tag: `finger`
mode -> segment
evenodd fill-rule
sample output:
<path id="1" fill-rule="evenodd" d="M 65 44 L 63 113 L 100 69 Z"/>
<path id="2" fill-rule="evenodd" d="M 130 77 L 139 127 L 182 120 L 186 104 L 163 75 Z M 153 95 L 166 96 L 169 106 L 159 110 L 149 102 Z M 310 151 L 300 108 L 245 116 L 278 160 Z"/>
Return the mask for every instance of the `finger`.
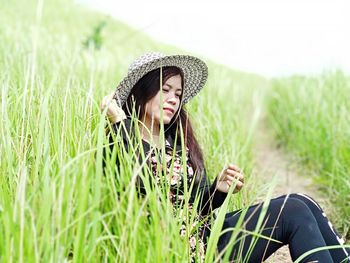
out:
<path id="1" fill-rule="evenodd" d="M 243 174 L 241 172 L 228 168 L 226 170 L 227 173 L 234 174 Z"/>
<path id="2" fill-rule="evenodd" d="M 118 105 L 116 101 L 113 98 L 112 102 L 111 100 L 107 106 L 108 106 L 108 112 L 115 113 L 117 113 L 122 110 Z"/>
<path id="3" fill-rule="evenodd" d="M 232 172 L 232 171 L 230 172 L 225 174 L 225 176 L 220 180 L 226 181 L 224 180 L 239 181 L 244 182 L 244 180 L 243 175 L 240 174 L 236 172 Z"/>
<path id="4" fill-rule="evenodd" d="M 234 171 L 230 169 L 229 168 L 226 172 L 227 174 L 233 176 L 239 180 L 243 182 L 244 180 L 244 175 L 241 173 Z"/>
<path id="5" fill-rule="evenodd" d="M 115 94 L 115 91 L 111 92 L 108 96 L 113 99 Z"/>
<path id="6" fill-rule="evenodd" d="M 230 186 L 233 185 L 235 185 L 235 189 L 236 188 L 240 189 L 243 185 L 244 183 L 238 180 L 235 179 L 237 178 L 232 178 L 233 177 L 229 178 L 226 178 L 228 179 L 224 181 Z"/>
<path id="7" fill-rule="evenodd" d="M 116 112 L 117 112 L 118 108 L 118 106 L 115 100 L 111 100 L 109 103 L 109 105 L 108 105 L 111 110 L 111 111 Z"/>
<path id="8" fill-rule="evenodd" d="M 103 111 L 107 106 L 113 99 L 114 98 L 109 96 L 111 95 L 106 95 L 108 96 L 104 96 L 101 102 L 100 106 Z"/>
<path id="9" fill-rule="evenodd" d="M 242 172 L 242 169 L 238 167 L 238 166 L 233 164 L 229 164 L 228 167 L 230 169 L 232 169 L 238 172 Z"/>
<path id="10" fill-rule="evenodd" d="M 229 180 L 226 180 L 227 185 L 230 187 L 233 185 L 231 184 L 235 185 L 235 189 L 240 190 L 241 190 L 244 185 L 245 184 L 239 181 L 234 182 Z"/>
<path id="11" fill-rule="evenodd" d="M 230 180 L 235 180 L 235 175 L 231 174 L 226 171 L 225 170 L 222 174 L 222 175 L 219 179 L 219 181 L 224 181 L 229 179 Z"/>
<path id="12" fill-rule="evenodd" d="M 241 169 L 237 166 L 238 165 L 233 164 L 228 164 L 228 168 L 238 171 Z"/>
<path id="13" fill-rule="evenodd" d="M 232 182 L 237 181 L 239 181 L 239 178 L 235 177 L 236 176 L 226 175 L 225 180 L 227 181 L 228 180 Z"/>
<path id="14" fill-rule="evenodd" d="M 228 167 L 224 169 L 223 172 L 224 173 L 230 173 L 231 174 L 233 172 L 240 172 L 235 170 L 235 169 Z"/>
<path id="15" fill-rule="evenodd" d="M 109 94 L 104 97 L 105 103 L 108 104 L 114 101 L 116 101 L 114 98 L 114 96 L 115 92 L 113 92 Z"/>
<path id="16" fill-rule="evenodd" d="M 245 183 L 239 182 L 238 182 L 236 186 L 236 190 L 237 189 L 239 190 L 243 188 L 244 184 Z"/>
<path id="17" fill-rule="evenodd" d="M 104 97 L 101 102 L 100 107 L 101 111 L 104 111 L 107 107 L 107 102 L 106 97 Z"/>

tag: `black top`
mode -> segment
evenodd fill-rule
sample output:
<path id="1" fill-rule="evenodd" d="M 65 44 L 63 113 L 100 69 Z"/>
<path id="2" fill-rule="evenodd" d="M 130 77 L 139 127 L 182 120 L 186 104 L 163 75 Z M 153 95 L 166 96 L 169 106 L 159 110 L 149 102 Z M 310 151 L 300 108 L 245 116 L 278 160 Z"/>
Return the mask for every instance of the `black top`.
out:
<path id="1" fill-rule="evenodd" d="M 194 201 L 197 193 L 197 191 L 200 197 L 200 201 L 197 209 L 199 214 L 203 216 L 210 214 L 211 211 L 221 206 L 228 194 L 215 189 L 216 180 L 211 184 L 206 174 L 206 170 L 204 169 L 199 177 L 199 180 L 192 182 L 194 171 L 193 171 L 191 162 L 186 154 L 187 177 L 188 179 L 187 185 L 189 190 L 191 183 L 194 184 L 191 192 L 191 196 L 189 202 L 192 205 Z M 115 134 L 121 134 L 125 148 L 128 149 L 130 144 L 135 138 L 135 130 L 130 119 L 126 119 L 121 122 L 116 123 L 111 126 Z M 171 170 L 171 175 L 169 175 L 168 182 L 178 189 L 176 192 L 174 189 L 173 194 L 177 193 L 175 197 L 170 192 L 169 195 L 173 200 L 177 200 L 179 196 L 178 194 L 181 193 L 183 185 L 183 178 L 182 174 L 179 170 L 181 165 L 178 165 Z M 182 161 L 177 159 L 182 157 L 180 144 L 174 144 L 174 140 L 168 133 L 166 136 L 166 155 L 165 157 L 168 161 L 174 157 L 172 153 L 174 149 L 176 153 L 174 162 L 177 163 Z M 154 150 L 150 153 L 152 146 L 147 142 L 142 139 L 142 145 L 144 154 L 143 156 L 147 156 L 151 160 L 147 160 L 150 167 L 156 180 L 159 180 L 159 172 L 155 171 L 157 166 L 155 162 L 156 155 Z M 138 189 L 142 193 L 144 193 L 143 183 L 139 181 Z M 115 142 L 113 138 L 115 136 L 109 136 L 109 140 L 111 144 L 111 151 Z M 139 159 L 140 163 L 144 161 L 141 154 L 139 154 Z M 175 183 L 176 180 L 179 183 Z"/>

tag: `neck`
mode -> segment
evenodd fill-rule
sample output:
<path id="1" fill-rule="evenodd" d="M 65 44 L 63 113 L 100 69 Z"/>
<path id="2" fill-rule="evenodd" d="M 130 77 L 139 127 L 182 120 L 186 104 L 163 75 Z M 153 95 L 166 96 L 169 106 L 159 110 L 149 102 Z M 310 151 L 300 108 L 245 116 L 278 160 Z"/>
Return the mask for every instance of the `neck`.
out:
<path id="1" fill-rule="evenodd" d="M 154 144 L 158 146 L 160 145 L 160 131 L 159 124 L 154 121 L 154 119 L 143 118 L 145 119 L 141 122 L 144 124 L 140 127 L 140 132 L 143 139 L 147 141 L 151 144 Z"/>

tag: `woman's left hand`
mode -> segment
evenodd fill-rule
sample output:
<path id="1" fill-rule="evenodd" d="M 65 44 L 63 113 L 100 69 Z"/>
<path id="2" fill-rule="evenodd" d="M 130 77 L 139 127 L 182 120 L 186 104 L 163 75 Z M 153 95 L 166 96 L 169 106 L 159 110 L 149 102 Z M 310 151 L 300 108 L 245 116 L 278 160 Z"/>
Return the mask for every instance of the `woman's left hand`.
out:
<path id="1" fill-rule="evenodd" d="M 220 174 L 217 179 L 217 182 L 216 189 L 222 192 L 227 193 L 228 193 L 231 186 L 235 186 L 235 188 L 232 193 L 236 193 L 241 190 L 244 184 L 244 175 L 240 168 L 238 166 L 231 164 L 229 164 Z"/>

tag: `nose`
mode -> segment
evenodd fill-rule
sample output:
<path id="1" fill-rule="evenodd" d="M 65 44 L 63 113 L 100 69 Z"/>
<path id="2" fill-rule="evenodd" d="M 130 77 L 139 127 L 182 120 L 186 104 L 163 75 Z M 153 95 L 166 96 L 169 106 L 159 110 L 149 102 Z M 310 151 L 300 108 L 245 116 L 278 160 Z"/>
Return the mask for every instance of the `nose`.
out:
<path id="1" fill-rule="evenodd" d="M 174 96 L 172 96 L 168 98 L 167 101 L 169 103 L 173 105 L 176 105 L 177 101 L 176 97 Z"/>

